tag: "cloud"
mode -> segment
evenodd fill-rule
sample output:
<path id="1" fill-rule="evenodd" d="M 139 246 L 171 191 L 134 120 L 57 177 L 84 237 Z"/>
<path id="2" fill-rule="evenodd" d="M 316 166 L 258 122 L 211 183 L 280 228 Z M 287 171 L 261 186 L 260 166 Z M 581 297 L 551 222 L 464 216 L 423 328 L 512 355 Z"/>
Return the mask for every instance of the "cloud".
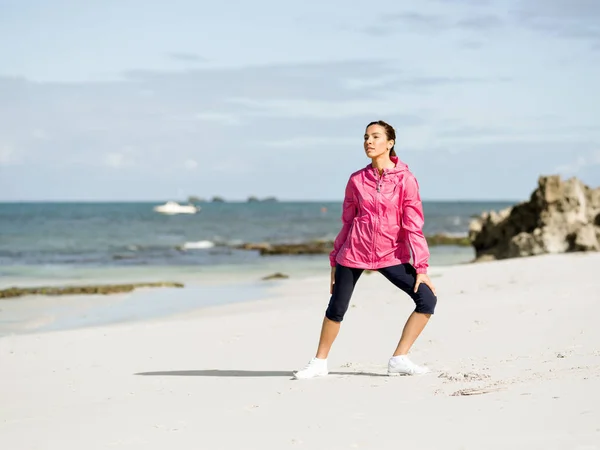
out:
<path id="1" fill-rule="evenodd" d="M 559 165 L 555 170 L 560 174 L 566 176 L 579 174 L 583 169 L 588 169 L 595 166 L 600 166 L 600 147 L 598 150 L 592 151 L 587 154 L 582 154 L 578 155 L 575 159 L 568 163 Z"/>
<path id="2" fill-rule="evenodd" d="M 190 159 L 189 159 L 185 161 L 184 166 L 186 169 L 191 170 L 195 170 L 198 166 L 198 165 L 197 161 Z"/>
<path id="3" fill-rule="evenodd" d="M 130 163 L 125 155 L 121 153 L 109 153 L 105 155 L 105 162 L 107 166 L 114 168 L 120 168 L 125 166 Z"/>
<path id="4" fill-rule="evenodd" d="M 276 100 L 263 100 L 255 98 L 232 98 L 227 101 L 233 105 L 237 105 L 246 117 L 286 117 L 320 119 L 348 118 L 367 115 L 386 115 L 397 114 L 401 110 L 395 97 L 389 96 L 389 98 L 373 100 L 348 100 L 344 101 L 306 100 L 293 98 Z M 422 119 L 415 115 L 403 115 L 402 119 L 404 123 L 418 124 L 422 123 Z"/>
<path id="5" fill-rule="evenodd" d="M 0 138 L 19 151 L 19 165 L 6 178 L 23 198 L 31 191 L 22 180 L 33 177 L 45 186 L 72 175 L 86 188 L 76 195 L 117 199 L 125 189 L 129 199 L 169 196 L 179 188 L 208 197 L 215 195 L 244 198 L 250 188 L 256 194 L 293 198 L 336 198 L 349 173 L 366 163 L 361 141 L 366 123 L 382 118 L 396 127 L 399 154 L 406 155 L 410 166 L 427 173 L 430 164 L 439 167 L 437 186 L 449 170 L 461 172 L 464 159 L 485 154 L 492 142 L 501 143 L 494 151 L 515 159 L 514 147 L 523 151 L 547 135 L 542 126 L 530 131 L 531 117 L 540 111 L 558 111 L 555 122 L 541 121 L 548 128 L 561 123 L 590 125 L 590 129 L 578 132 L 582 139 L 595 139 L 593 108 L 579 97 L 580 107 L 568 111 L 574 96 L 556 97 L 562 90 L 550 84 L 538 94 L 529 84 L 507 83 L 493 67 L 450 65 L 427 56 L 431 66 L 370 59 L 300 64 L 276 64 L 260 66 L 161 71 L 133 71 L 111 82 L 66 83 L 34 82 L 20 78 L 0 78 Z M 309 169 L 320 182 L 306 187 L 304 174 Z M 1 161 L 15 161 L 13 151 L 0 150 Z M 487 174 L 496 169 L 479 158 L 480 171 Z M 518 164 L 531 163 L 530 173 L 537 170 L 527 155 L 519 155 Z M 564 163 L 566 152 L 552 158 L 552 168 Z M 53 186 L 52 195 L 70 196 L 69 191 Z M 561 145 L 578 134 L 571 130 L 569 137 L 559 136 Z M 507 160 L 507 170 L 519 170 L 517 163 Z M 39 183 L 38 192 L 51 194 Z M 274 172 L 264 178 L 266 166 Z M 90 178 L 79 175 L 89 168 Z"/>
<path id="6" fill-rule="evenodd" d="M 600 45 L 600 2 L 593 0 L 522 0 L 517 8 L 513 10 L 513 16 L 520 25 L 551 36 L 585 41 L 589 43 L 591 49 L 598 49 Z"/>
<path id="7" fill-rule="evenodd" d="M 342 81 L 344 87 L 349 90 L 359 90 L 371 88 L 383 88 L 393 83 L 398 81 L 400 79 L 399 75 L 386 75 L 382 76 L 374 76 L 366 78 L 349 78 Z"/>
<path id="8" fill-rule="evenodd" d="M 411 31 L 422 33 L 429 33 L 439 31 L 454 31 L 473 32 L 490 31 L 501 28 L 505 25 L 505 20 L 499 15 L 488 13 L 470 13 L 463 16 L 434 14 L 412 11 L 383 15 L 376 25 L 372 25 L 365 27 L 363 31 L 369 34 L 384 36 L 402 32 Z"/>
<path id="9" fill-rule="evenodd" d="M 486 7 L 494 2 L 494 0 L 428 0 L 432 3 L 445 4 L 445 5 L 450 4 L 456 5 L 457 4 L 463 4 L 468 5 L 472 7 Z"/>
<path id="10" fill-rule="evenodd" d="M 184 62 L 202 63 L 208 61 L 207 59 L 201 56 L 194 53 L 182 52 L 171 52 L 167 53 L 167 58 L 174 60 Z"/>
<path id="11" fill-rule="evenodd" d="M 301 136 L 296 137 L 274 141 L 267 141 L 262 144 L 267 146 L 282 149 L 300 149 L 317 146 L 324 148 L 330 148 L 334 146 L 350 146 L 358 144 L 358 139 L 354 137 L 341 136 L 339 137 L 331 136 L 333 137 Z"/>
<path id="12" fill-rule="evenodd" d="M 199 151 L 207 154 L 198 170 L 207 170 L 218 162 L 220 149 L 230 148 L 247 161 L 258 159 L 268 150 L 259 143 L 287 139 L 303 130 L 326 129 L 328 133 L 348 136 L 349 129 L 360 140 L 363 125 L 375 117 L 395 118 L 406 126 L 423 122 L 419 115 L 406 113 L 407 107 L 401 105 L 389 95 L 386 86 L 373 85 L 359 89 L 356 80 L 367 80 L 373 71 L 384 72 L 389 70 L 388 62 L 359 60 L 341 62 L 260 66 L 241 68 L 202 69 L 174 72 L 138 71 L 127 73 L 123 80 L 81 83 L 34 82 L 26 79 L 0 76 L 0 137 L 21 149 L 19 155 L 20 160 L 45 167 L 98 167 L 169 172 L 181 167 L 181 161 L 196 160 Z M 13 148 L 3 147 L 2 160 L 4 164 L 14 160 Z M 254 144 L 256 151 L 249 152 Z"/>
<path id="13" fill-rule="evenodd" d="M 222 123 L 228 125 L 240 125 L 240 117 L 230 113 L 222 113 L 214 112 L 206 111 L 208 112 L 197 113 L 193 115 L 194 119 L 202 121 L 215 122 Z"/>
<path id="14" fill-rule="evenodd" d="M 16 154 L 15 150 L 11 145 L 5 144 L 0 144 L 0 166 L 8 165 L 16 162 Z"/>
<path id="15" fill-rule="evenodd" d="M 455 23 L 457 28 L 476 30 L 489 30 L 502 27 L 504 25 L 504 21 L 500 17 L 496 15 L 484 14 L 478 15 L 472 15 L 459 20 Z"/>

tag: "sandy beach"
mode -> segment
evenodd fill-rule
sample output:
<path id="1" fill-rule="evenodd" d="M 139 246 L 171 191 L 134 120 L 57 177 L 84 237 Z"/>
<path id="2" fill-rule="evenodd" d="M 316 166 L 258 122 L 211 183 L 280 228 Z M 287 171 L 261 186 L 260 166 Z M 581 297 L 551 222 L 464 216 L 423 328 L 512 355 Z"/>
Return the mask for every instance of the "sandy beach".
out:
<path id="1" fill-rule="evenodd" d="M 476 264 L 433 268 L 430 273 L 439 295 L 437 311 L 410 354 L 415 362 L 428 365 L 433 373 L 418 377 L 386 377 L 386 365 L 413 305 L 411 300 L 377 273 L 362 276 L 329 361 L 330 375 L 324 379 L 292 380 L 292 371 L 306 364 L 315 351 L 322 317 L 328 300 L 328 269 L 325 265 L 322 276 L 276 281 L 265 299 L 203 308 L 165 318 L 40 333 L 8 335 L 0 338 L 0 448 L 9 450 L 98 449 L 379 449 L 600 449 L 600 277 L 600 254 L 563 254 Z"/>

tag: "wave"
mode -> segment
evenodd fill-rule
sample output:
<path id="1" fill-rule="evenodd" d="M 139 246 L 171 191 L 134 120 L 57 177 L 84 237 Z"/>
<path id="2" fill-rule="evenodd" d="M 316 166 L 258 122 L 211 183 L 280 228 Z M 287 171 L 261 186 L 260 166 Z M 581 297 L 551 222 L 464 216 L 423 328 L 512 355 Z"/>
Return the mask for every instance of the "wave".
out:
<path id="1" fill-rule="evenodd" d="M 192 242 L 186 242 L 180 247 L 186 250 L 193 249 L 209 249 L 214 247 L 216 245 L 211 241 L 204 240 L 200 241 Z"/>

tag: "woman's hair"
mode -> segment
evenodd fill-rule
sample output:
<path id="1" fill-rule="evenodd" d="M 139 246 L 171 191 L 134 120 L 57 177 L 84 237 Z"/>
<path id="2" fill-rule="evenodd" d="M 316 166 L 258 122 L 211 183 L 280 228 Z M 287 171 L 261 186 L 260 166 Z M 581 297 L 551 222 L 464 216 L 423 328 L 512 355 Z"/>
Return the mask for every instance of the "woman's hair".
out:
<path id="1" fill-rule="evenodd" d="M 379 121 L 375 121 L 368 124 L 366 128 L 367 128 L 372 125 L 378 125 L 384 128 L 386 134 L 386 138 L 389 140 L 394 140 L 394 144 L 396 140 L 396 136 L 394 128 L 390 125 L 384 121 L 380 120 Z M 395 150 L 393 145 L 390 151 L 390 156 L 396 156 Z"/>

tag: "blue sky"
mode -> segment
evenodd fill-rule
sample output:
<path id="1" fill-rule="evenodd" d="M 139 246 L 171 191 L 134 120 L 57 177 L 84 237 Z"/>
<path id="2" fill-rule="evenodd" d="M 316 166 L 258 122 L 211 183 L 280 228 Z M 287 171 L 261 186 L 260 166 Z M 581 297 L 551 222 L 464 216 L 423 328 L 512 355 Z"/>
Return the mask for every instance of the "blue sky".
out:
<path id="1" fill-rule="evenodd" d="M 72 0 L 0 0 L 0 201 L 39 200 L 139 200 L 184 199 L 189 195 L 243 200 L 252 195 L 294 199 L 340 200 L 349 173 L 369 163 L 361 147 L 365 124 L 381 118 L 395 126 L 398 136 L 396 150 L 418 178 L 423 199 L 527 199 L 542 174 L 577 176 L 592 187 L 600 184 L 600 2 L 592 0 L 467 0 L 378 1 L 306 0 L 289 4 L 273 0 L 207 2 L 188 0 L 145 2 L 138 0 L 107 0 L 93 4 Z"/>

